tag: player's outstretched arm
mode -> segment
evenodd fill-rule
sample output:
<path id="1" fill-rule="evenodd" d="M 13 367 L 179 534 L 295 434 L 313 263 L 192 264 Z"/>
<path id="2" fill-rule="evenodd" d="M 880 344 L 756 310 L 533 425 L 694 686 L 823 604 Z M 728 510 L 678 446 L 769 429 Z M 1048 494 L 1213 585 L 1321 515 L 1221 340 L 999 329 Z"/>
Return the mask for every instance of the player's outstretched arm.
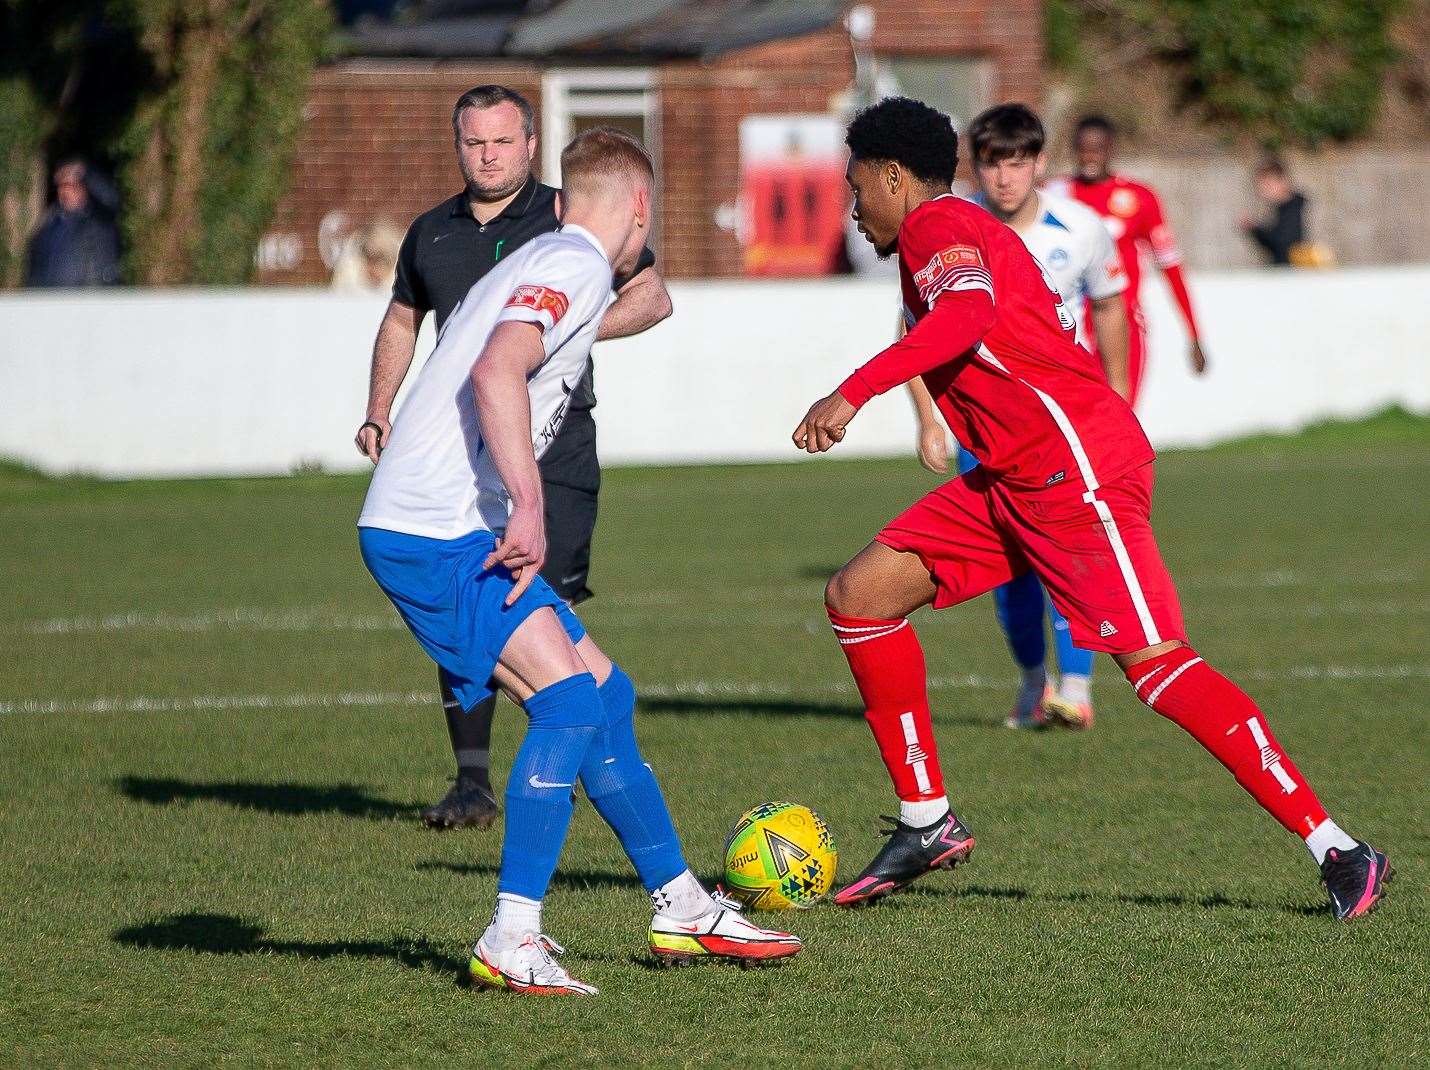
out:
<path id="1" fill-rule="evenodd" d="M 617 291 L 617 299 L 607 310 L 598 328 L 596 341 L 627 337 L 644 332 L 670 316 L 673 310 L 673 305 L 663 279 L 653 267 L 641 271 Z"/>
<path id="2" fill-rule="evenodd" d="M 365 421 L 354 439 L 358 450 L 376 464 L 390 432 L 391 406 L 413 360 L 417 336 L 424 312 L 393 298 L 389 304 L 375 339 L 371 365 L 369 392 Z"/>
<path id="3" fill-rule="evenodd" d="M 498 323 L 472 368 L 471 377 L 481 436 L 513 505 L 507 528 L 483 567 L 504 566 L 512 572 L 517 582 L 505 601 L 514 604 L 535 579 L 545 561 L 546 546 L 542 482 L 531 439 L 531 412 L 527 378 L 546 360 L 540 325 L 531 322 L 507 321 Z"/>
<path id="4" fill-rule="evenodd" d="M 1119 294 L 1091 301 L 1092 325 L 1107 384 L 1125 400 L 1132 400 L 1128 364 L 1129 342 L 1129 325 L 1123 297 Z"/>

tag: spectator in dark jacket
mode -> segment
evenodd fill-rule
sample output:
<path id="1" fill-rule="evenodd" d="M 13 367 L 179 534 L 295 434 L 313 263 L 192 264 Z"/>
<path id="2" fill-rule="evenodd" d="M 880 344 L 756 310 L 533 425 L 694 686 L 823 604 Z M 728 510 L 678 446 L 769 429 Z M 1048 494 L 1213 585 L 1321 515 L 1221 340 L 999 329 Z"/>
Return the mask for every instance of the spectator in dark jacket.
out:
<path id="1" fill-rule="evenodd" d="M 1307 200 L 1302 193 L 1293 188 L 1284 163 L 1275 157 L 1262 161 L 1255 173 L 1255 187 L 1257 195 L 1268 207 L 1270 213 L 1262 223 L 1244 219 L 1243 228 L 1248 236 L 1262 248 L 1274 265 L 1291 265 L 1293 249 L 1306 242 L 1305 213 Z"/>
<path id="2" fill-rule="evenodd" d="M 69 160 L 60 164 L 54 171 L 55 200 L 31 239 L 28 251 L 26 285 L 34 287 L 77 287 L 115 284 L 119 277 L 119 242 L 117 228 L 110 209 L 89 187 L 96 176 L 90 175 L 84 161 Z"/>

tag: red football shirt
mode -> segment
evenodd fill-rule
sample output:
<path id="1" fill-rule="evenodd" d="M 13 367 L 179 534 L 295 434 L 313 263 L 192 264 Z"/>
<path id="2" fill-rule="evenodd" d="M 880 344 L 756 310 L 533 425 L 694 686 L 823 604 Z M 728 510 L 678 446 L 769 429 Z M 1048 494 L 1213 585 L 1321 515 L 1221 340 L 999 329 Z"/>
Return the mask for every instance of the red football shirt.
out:
<path id="1" fill-rule="evenodd" d="M 924 203 L 907 216 L 898 235 L 901 280 L 909 333 L 855 372 L 838 389 L 856 407 L 920 374 L 956 437 L 980 459 L 987 470 L 1015 488 L 1033 490 L 1066 483 L 1089 491 L 1154 458 L 1153 450 L 1130 407 L 1106 384 L 1099 361 L 1074 342 L 1074 323 L 1057 292 L 1017 234 L 979 206 L 949 194 Z"/>
<path id="2" fill-rule="evenodd" d="M 1142 246 L 1148 247 L 1155 262 L 1164 270 L 1181 265 L 1181 255 L 1172 233 L 1165 220 L 1161 204 L 1155 192 L 1149 187 L 1119 175 L 1110 175 L 1102 181 L 1091 183 L 1073 177 L 1056 184 L 1056 190 L 1091 207 L 1102 216 L 1116 244 L 1128 277 L 1127 297 L 1131 306 L 1137 305 L 1141 270 L 1139 251 Z"/>

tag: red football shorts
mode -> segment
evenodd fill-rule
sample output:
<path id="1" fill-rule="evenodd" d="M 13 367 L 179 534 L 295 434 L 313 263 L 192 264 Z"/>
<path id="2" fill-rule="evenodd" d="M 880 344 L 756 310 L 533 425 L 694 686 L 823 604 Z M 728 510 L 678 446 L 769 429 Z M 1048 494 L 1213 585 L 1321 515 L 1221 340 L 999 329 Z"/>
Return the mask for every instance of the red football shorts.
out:
<path id="1" fill-rule="evenodd" d="M 1032 569 L 1041 579 L 1055 605 L 1070 622 L 1072 641 L 1081 648 L 1117 654 L 1130 653 L 1171 640 L 1187 641 L 1178 596 L 1158 550 L 1150 523 L 1154 465 L 1147 463 L 1091 493 L 1060 486 L 1034 492 L 1013 492 L 978 468 L 930 492 L 879 532 L 877 541 L 893 549 L 918 554 L 937 585 L 933 606 L 940 609 L 974 598 Z"/>

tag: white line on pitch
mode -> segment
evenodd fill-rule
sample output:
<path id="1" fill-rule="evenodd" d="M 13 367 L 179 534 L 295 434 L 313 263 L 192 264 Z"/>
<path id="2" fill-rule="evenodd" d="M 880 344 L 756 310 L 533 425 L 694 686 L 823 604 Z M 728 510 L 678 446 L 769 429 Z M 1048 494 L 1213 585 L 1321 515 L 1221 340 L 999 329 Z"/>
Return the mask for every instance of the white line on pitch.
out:
<path id="1" fill-rule="evenodd" d="M 19 699 L 0 702 L 0 714 L 22 714 L 125 713 L 352 707 L 408 707 L 434 704 L 437 698 L 434 691 L 306 693 L 227 695 L 100 697 L 86 700 L 44 699 Z M 847 683 L 799 686 L 725 681 L 696 680 L 669 684 L 638 685 L 638 693 L 650 699 L 700 697 L 800 699 L 828 697 L 855 699 L 854 688 Z M 1295 666 L 1282 670 L 1259 670 L 1233 674 L 1237 679 L 1262 681 L 1287 678 L 1343 681 L 1430 678 L 1430 665 L 1402 665 L 1374 666 Z M 930 691 L 1010 689 L 1016 685 L 1012 677 L 1004 678 L 967 675 L 931 677 L 928 682 Z"/>

